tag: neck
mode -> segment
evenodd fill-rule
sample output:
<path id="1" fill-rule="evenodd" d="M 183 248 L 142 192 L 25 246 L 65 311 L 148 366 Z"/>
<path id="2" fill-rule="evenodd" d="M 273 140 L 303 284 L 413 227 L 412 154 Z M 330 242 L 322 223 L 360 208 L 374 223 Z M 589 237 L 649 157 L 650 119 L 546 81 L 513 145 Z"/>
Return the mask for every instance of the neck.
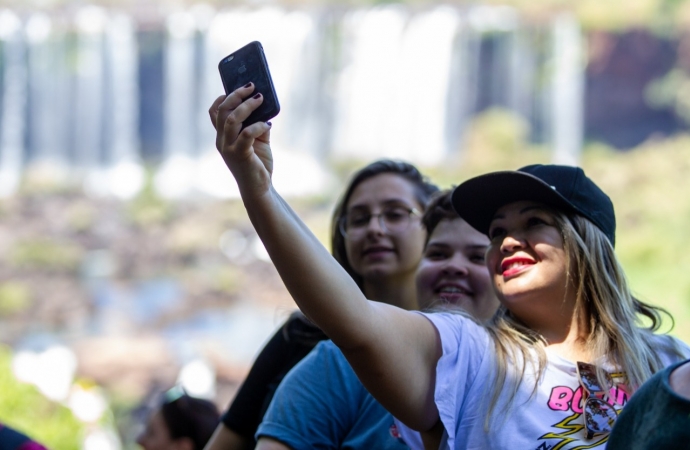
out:
<path id="1" fill-rule="evenodd" d="M 590 361 L 591 355 L 587 345 L 588 331 L 588 325 L 586 319 L 578 319 L 576 312 L 576 298 L 566 298 L 557 309 L 549 311 L 543 310 L 545 314 L 541 314 L 527 322 L 528 326 L 543 336 L 549 349 L 560 356 L 572 361 Z"/>
<path id="2" fill-rule="evenodd" d="M 363 289 L 366 297 L 373 300 L 385 303 L 408 310 L 414 310 L 418 309 L 414 279 L 412 275 L 398 278 L 392 278 L 390 277 L 364 280 Z"/>
<path id="3" fill-rule="evenodd" d="M 555 318 L 546 326 L 540 328 L 535 328 L 546 340 L 548 348 L 553 352 L 564 358 L 574 362 L 579 361 L 589 362 L 592 356 L 587 344 L 587 324 L 578 320 L 573 310 L 567 312 L 563 311 L 563 316 Z"/>

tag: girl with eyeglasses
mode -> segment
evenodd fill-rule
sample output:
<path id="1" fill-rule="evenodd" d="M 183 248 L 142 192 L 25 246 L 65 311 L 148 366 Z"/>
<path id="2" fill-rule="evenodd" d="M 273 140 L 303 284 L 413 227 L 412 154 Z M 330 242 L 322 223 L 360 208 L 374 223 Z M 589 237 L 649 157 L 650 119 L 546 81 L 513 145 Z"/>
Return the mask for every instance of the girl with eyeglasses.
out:
<path id="1" fill-rule="evenodd" d="M 464 220 L 491 239 L 485 262 L 502 305 L 486 326 L 452 313 L 422 314 L 367 300 L 313 236 L 271 185 L 270 123 L 256 123 L 242 130 L 241 123 L 262 101 L 261 95 L 251 97 L 253 84 L 216 99 L 209 112 L 217 131 L 217 148 L 238 183 L 247 212 L 281 276 L 300 308 L 338 345 L 364 385 L 384 407 L 398 419 L 401 427 L 421 431 L 427 448 L 503 448 L 564 449 L 604 447 L 618 410 L 626 403 L 631 393 L 655 372 L 689 355 L 689 348 L 671 337 L 655 334 L 661 324 L 660 310 L 633 298 L 615 254 L 615 216 L 611 199 L 578 168 L 552 165 L 524 167 L 517 171 L 495 172 L 468 180 L 453 190 L 453 207 Z"/>
<path id="2" fill-rule="evenodd" d="M 353 175 L 333 212 L 331 232 L 331 245 L 333 257 L 352 278 L 367 298 L 409 309 L 418 309 L 414 288 L 414 273 L 422 254 L 426 233 L 420 222 L 421 213 L 432 194 L 438 191 L 413 165 L 401 161 L 379 160 L 364 167 Z M 225 413 L 207 449 L 211 450 L 255 448 L 254 435 L 278 386 L 287 372 L 327 336 L 300 313 L 295 313 L 261 352 L 233 401 Z M 354 411 L 353 415 L 365 414 L 380 421 L 380 427 L 362 423 L 370 433 L 368 444 L 373 448 L 405 448 L 388 432 L 394 420 L 371 398 L 366 405 Z M 261 434 L 265 437 L 258 447 L 269 445 L 268 441 L 296 439 L 302 434 L 295 426 L 290 426 L 290 436 L 275 432 L 265 426 Z M 324 361 L 319 357 L 313 364 L 323 370 Z M 356 378 L 351 383 L 355 389 L 359 383 Z M 330 402 L 322 395 L 318 401 Z M 307 419 L 309 414 L 303 411 L 302 418 Z M 311 402 L 312 398 L 304 398 L 303 403 Z M 283 420 L 274 414 L 275 421 Z M 292 416 L 283 419 L 291 420 Z"/>
<path id="3" fill-rule="evenodd" d="M 409 433 L 403 438 L 392 417 L 365 389 L 341 352 L 330 340 L 319 344 L 312 353 L 292 369 L 280 385 L 258 431 L 258 450 L 275 450 L 317 448 L 406 448 L 414 442 L 419 442 L 419 437 Z M 415 271 L 416 298 L 419 309 L 461 307 L 481 321 L 490 317 L 498 306 L 484 262 L 488 239 L 457 216 L 450 206 L 450 192 L 442 192 L 435 196 L 426 208 L 421 220 L 428 235 L 422 257 Z M 347 233 L 345 242 L 351 237 Z"/>

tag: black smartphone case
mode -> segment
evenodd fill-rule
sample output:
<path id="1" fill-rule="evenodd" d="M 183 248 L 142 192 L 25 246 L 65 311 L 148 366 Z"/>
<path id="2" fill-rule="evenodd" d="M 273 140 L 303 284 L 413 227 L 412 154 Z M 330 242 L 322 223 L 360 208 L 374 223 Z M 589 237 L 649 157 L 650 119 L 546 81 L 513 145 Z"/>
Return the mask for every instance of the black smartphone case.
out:
<path id="1" fill-rule="evenodd" d="M 262 46 L 258 41 L 253 41 L 222 59 L 219 64 L 219 70 L 226 94 L 229 94 L 238 88 L 252 82 L 256 86 L 252 96 L 261 93 L 264 98 L 263 102 L 243 123 L 243 127 L 262 121 L 268 121 L 279 113 L 280 107 L 269 70 Z"/>

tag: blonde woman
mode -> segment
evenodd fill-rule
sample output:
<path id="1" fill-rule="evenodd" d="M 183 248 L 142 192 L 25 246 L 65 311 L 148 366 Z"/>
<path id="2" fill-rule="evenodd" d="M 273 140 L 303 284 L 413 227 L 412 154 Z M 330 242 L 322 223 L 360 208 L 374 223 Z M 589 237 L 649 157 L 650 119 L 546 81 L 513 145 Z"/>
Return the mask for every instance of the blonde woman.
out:
<path id="1" fill-rule="evenodd" d="M 271 186 L 273 165 L 270 147 L 270 123 L 256 123 L 242 130 L 241 123 L 262 101 L 261 95 L 252 96 L 253 84 L 216 99 L 209 112 L 217 131 L 217 147 L 238 183 L 247 212 L 288 289 L 304 313 L 338 345 L 369 392 L 405 426 L 423 433 L 427 448 L 562 449 L 604 447 L 611 425 L 630 394 L 655 372 L 687 355 L 688 348 L 668 337 L 653 334 L 661 323 L 658 310 L 633 298 L 614 252 L 615 214 L 609 198 L 578 168 L 562 166 L 528 166 L 518 171 L 496 172 L 461 183 L 453 195 L 454 208 L 468 223 L 491 238 L 486 263 L 502 306 L 486 327 L 458 314 L 422 314 L 367 300 L 354 283 Z M 642 317 L 648 318 L 649 327 L 639 325 Z"/>

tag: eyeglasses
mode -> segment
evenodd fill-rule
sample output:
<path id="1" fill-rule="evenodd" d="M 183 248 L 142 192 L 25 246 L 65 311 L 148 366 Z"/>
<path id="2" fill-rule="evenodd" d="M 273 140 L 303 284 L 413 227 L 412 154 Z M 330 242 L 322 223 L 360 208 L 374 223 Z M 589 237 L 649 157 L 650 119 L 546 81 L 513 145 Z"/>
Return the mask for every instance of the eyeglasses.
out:
<path id="1" fill-rule="evenodd" d="M 339 230 L 343 236 L 351 238 L 361 237 L 365 234 L 373 216 L 377 217 L 381 229 L 385 232 L 391 234 L 397 234 L 406 230 L 411 222 L 413 216 L 420 216 L 418 209 L 399 206 L 395 206 L 384 209 L 381 213 L 375 214 L 371 214 L 367 212 L 361 212 L 357 211 L 344 215 L 339 222 Z"/>
<path id="2" fill-rule="evenodd" d="M 597 369 L 594 365 L 582 362 L 577 362 L 577 370 L 580 384 L 587 393 L 588 397 L 584 403 L 583 409 L 584 423 L 587 435 L 586 438 L 591 439 L 596 434 L 601 434 L 610 432 L 617 418 L 618 413 L 613 405 L 599 397 L 605 395 L 614 385 L 613 379 L 607 371 L 600 370 L 603 376 L 603 381 L 597 377 Z M 601 381 L 605 382 L 604 386 L 601 385 Z"/>

